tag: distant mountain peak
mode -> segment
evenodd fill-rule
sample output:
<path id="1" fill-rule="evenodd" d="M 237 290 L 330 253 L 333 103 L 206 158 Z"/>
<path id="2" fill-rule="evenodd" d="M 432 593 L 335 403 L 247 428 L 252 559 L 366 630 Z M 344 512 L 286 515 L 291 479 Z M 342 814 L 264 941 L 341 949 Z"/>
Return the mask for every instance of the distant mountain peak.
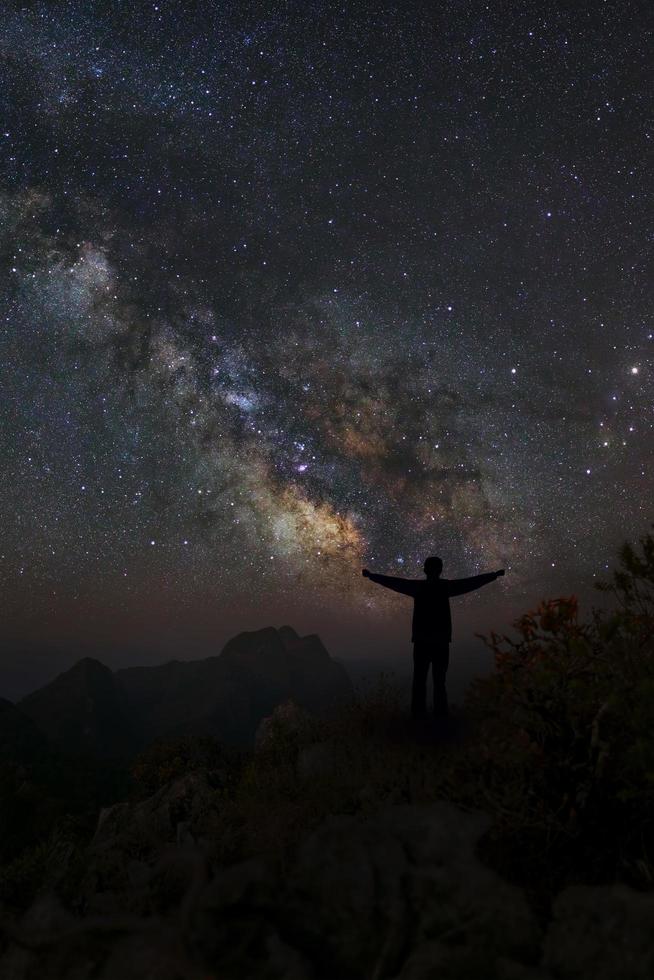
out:
<path id="1" fill-rule="evenodd" d="M 68 751 L 85 752 L 102 755 L 119 755 L 128 750 L 132 743 L 131 728 L 124 694 L 113 673 L 108 667 L 92 657 L 84 657 L 48 684 L 24 698 L 19 704 L 20 708 L 55 745 Z"/>
<path id="2" fill-rule="evenodd" d="M 104 756 L 121 754 L 159 735 L 188 734 L 209 734 L 229 743 L 251 743 L 260 720 L 290 698 L 305 710 L 317 713 L 352 694 L 351 682 L 342 664 L 332 659 L 316 633 L 302 637 L 288 624 L 277 628 L 272 626 L 240 633 L 226 643 L 219 655 L 200 660 L 174 660 L 157 666 L 125 668 L 114 672 L 93 657 L 84 657 L 52 682 L 20 701 L 20 708 L 58 746 L 69 751 L 87 751 Z"/>
<path id="3" fill-rule="evenodd" d="M 93 675 L 112 675 L 113 673 L 110 668 L 95 658 L 87 656 L 77 661 L 68 671 L 64 672 L 60 677 L 66 674 L 71 674 L 75 672 L 80 673 L 87 673 Z"/>
<path id="4" fill-rule="evenodd" d="M 284 625 L 278 628 L 278 632 L 284 644 L 288 646 L 293 644 L 299 640 L 299 635 L 290 625 Z"/>

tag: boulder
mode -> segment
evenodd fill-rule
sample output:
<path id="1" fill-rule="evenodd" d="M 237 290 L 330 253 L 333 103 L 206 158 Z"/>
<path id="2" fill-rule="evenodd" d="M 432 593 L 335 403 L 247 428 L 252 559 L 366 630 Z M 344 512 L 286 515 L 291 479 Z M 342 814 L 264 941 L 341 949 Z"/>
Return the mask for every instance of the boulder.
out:
<path id="1" fill-rule="evenodd" d="M 298 745 L 303 741 L 310 739 L 313 725 L 312 717 L 293 700 L 289 699 L 275 707 L 270 715 L 265 716 L 260 722 L 255 733 L 254 742 L 256 752 L 267 751 L 277 745 L 287 746 L 292 743 Z"/>
<path id="2" fill-rule="evenodd" d="M 200 899 L 197 927 L 206 944 L 205 955 L 208 965 L 221 977 L 285 975 L 265 972 L 264 950 L 277 940 L 294 949 L 306 976 L 353 978 L 368 976 L 400 980 L 431 980 L 434 976 L 498 978 L 505 962 L 535 962 L 539 954 L 541 931 L 522 891 L 479 863 L 474 853 L 476 842 L 490 825 L 490 817 L 480 813 L 467 813 L 445 802 L 425 807 L 407 805 L 387 806 L 368 817 L 346 816 L 330 817 L 302 843 L 282 879 L 259 861 L 245 862 L 219 873 Z M 238 957 L 234 959 L 236 946 L 228 937 L 238 937 Z"/>
<path id="3" fill-rule="evenodd" d="M 609 886 L 572 886 L 564 889 L 553 902 L 553 918 L 545 939 L 542 965 L 558 980 L 571 980 L 583 977 L 591 977 L 595 980 L 650 980 L 654 975 L 654 893 L 640 893 L 622 883 Z"/>
<path id="4" fill-rule="evenodd" d="M 200 772 L 192 772 L 161 788 L 157 793 L 143 801 L 135 804 L 122 803 L 103 809 L 100 813 L 95 833 L 90 845 L 91 853 L 107 849 L 120 849 L 121 842 L 136 835 L 147 837 L 154 847 L 177 841 L 179 824 L 184 824 L 184 834 L 188 833 L 194 822 L 211 803 L 213 792 L 205 776 Z"/>

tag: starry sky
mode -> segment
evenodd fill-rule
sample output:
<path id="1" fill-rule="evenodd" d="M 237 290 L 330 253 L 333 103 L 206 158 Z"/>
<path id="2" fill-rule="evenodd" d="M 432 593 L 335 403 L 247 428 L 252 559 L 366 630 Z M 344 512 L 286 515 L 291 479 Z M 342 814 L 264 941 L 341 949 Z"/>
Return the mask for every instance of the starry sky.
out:
<path id="1" fill-rule="evenodd" d="M 209 655 L 236 631 L 289 622 L 302 632 L 319 632 L 334 655 L 410 657 L 410 602 L 362 579 L 361 567 L 416 578 L 427 554 L 441 555 L 448 578 L 506 567 L 505 579 L 456 602 L 455 637 L 465 647 L 476 630 L 501 629 L 541 598 L 575 592 L 589 597 L 623 542 L 649 530 L 654 447 L 652 272 L 651 5 L 625 0 L 546 4 L 535 2 L 354 3 L 300 2 L 126 3 L 9 3 L 0 38 L 3 71 L 0 188 L 0 390 L 2 413 L 0 584 L 7 678 L 27 643 L 97 651 L 111 664 Z"/>

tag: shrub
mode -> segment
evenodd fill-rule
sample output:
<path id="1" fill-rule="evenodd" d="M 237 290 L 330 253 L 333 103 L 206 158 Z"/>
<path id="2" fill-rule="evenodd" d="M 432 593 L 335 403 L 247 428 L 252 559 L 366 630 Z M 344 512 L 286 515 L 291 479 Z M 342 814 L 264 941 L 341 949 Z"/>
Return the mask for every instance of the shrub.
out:
<path id="1" fill-rule="evenodd" d="M 587 881 L 612 879 L 617 873 L 644 887 L 651 883 L 648 845 L 654 829 L 654 742 L 651 705 L 654 692 L 654 541 L 650 535 L 641 540 L 642 555 L 626 544 L 620 552 L 620 566 L 611 583 L 598 586 L 618 599 L 618 610 L 594 610 L 588 622 L 579 622 L 577 599 L 573 596 L 545 601 L 514 623 L 517 639 L 494 633 L 483 639 L 495 655 L 495 672 L 472 683 L 464 702 L 478 729 L 475 752 L 480 797 L 497 818 L 495 836 L 509 841 L 526 874 L 544 874 L 559 885 L 561 876 L 579 876 Z"/>
<path id="2" fill-rule="evenodd" d="M 239 770 L 242 753 L 210 736 L 180 735 L 182 736 L 159 737 L 149 744 L 133 761 L 130 772 L 136 797 L 143 798 L 152 795 L 164 786 L 190 772 L 204 771 L 211 785 L 222 786 L 231 781 Z"/>

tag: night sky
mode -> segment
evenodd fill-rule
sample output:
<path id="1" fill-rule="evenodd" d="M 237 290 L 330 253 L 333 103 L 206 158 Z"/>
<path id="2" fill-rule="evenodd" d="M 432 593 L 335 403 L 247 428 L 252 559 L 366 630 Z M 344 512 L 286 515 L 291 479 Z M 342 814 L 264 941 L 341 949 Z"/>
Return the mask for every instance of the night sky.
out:
<path id="1" fill-rule="evenodd" d="M 500 629 L 540 599 L 574 592 L 592 597 L 592 582 L 606 574 L 621 541 L 646 533 L 651 523 L 654 444 L 652 273 L 652 145 L 651 4 L 626 1 L 564 3 L 124 3 L 8 4 L 3 13 L 0 317 L 2 629 L 8 643 L 2 671 L 13 678 L 22 645 L 46 643 L 97 653 L 112 664 L 209 655 L 236 631 L 289 622 L 302 632 L 319 632 L 334 655 L 410 657 L 410 602 L 362 579 L 361 567 L 415 578 L 428 554 L 441 555 L 448 578 L 506 567 L 506 578 L 454 604 L 455 639 L 463 650 L 478 630 Z"/>

